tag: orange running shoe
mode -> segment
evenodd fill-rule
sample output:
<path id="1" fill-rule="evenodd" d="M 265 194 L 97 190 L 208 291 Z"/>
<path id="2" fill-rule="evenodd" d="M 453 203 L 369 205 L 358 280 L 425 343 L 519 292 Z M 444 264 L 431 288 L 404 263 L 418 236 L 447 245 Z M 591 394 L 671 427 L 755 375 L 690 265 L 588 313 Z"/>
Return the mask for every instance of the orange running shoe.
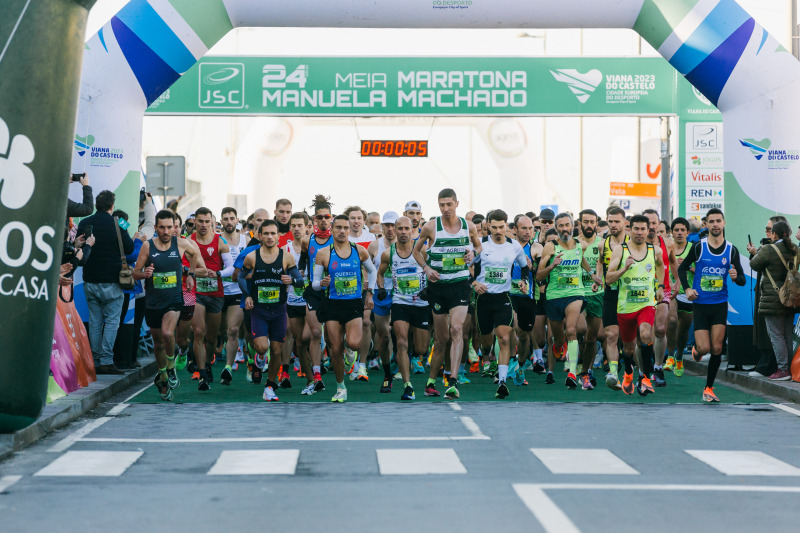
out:
<path id="1" fill-rule="evenodd" d="M 705 387 L 702 396 L 703 401 L 710 403 L 719 402 L 718 398 L 715 394 L 713 388 L 709 387 Z"/>
<path id="2" fill-rule="evenodd" d="M 476 361 L 470 365 L 469 372 L 472 373 L 476 373 L 480 372 L 480 361 Z"/>
<path id="3" fill-rule="evenodd" d="M 199 380 L 200 378 L 199 372 L 194 372 L 192 375 L 191 379 L 194 380 Z"/>
<path id="4" fill-rule="evenodd" d="M 632 395 L 634 387 L 633 384 L 633 373 L 627 374 L 629 373 L 624 373 L 624 376 L 622 384 L 622 388 L 623 392 L 627 395 Z"/>
<path id="5" fill-rule="evenodd" d="M 697 362 L 701 361 L 702 358 L 704 354 L 699 354 L 694 346 L 692 348 L 692 356 L 693 360 Z"/>
<path id="6" fill-rule="evenodd" d="M 654 393 L 654 388 L 651 381 L 649 377 L 643 376 L 639 384 L 638 392 L 641 396 L 645 396 L 648 394 Z"/>

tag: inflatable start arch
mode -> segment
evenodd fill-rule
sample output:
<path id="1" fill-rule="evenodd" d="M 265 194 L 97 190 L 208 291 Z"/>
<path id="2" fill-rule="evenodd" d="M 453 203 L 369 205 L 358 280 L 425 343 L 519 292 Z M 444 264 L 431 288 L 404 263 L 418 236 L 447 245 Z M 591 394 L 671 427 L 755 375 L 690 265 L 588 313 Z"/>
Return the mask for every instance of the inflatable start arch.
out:
<path id="1" fill-rule="evenodd" d="M 0 305 L 7 317 L 0 330 L 0 431 L 10 431 L 33 423 L 44 405 L 61 243 L 70 155 L 75 170 L 90 166 L 94 190 L 115 189 L 122 207 L 134 212 L 140 178 L 143 111 L 233 27 L 528 28 L 633 28 L 722 112 L 724 125 L 725 199 L 729 215 L 728 236 L 743 249 L 744 237 L 772 214 L 799 215 L 800 165 L 800 108 L 795 95 L 800 94 L 800 63 L 733 0 L 563 0 L 555 3 L 514 0 L 402 0 L 339 0 L 333 3 L 317 0 L 132 0 L 85 45 L 77 127 L 74 120 L 86 12 L 94 0 L 42 0 L 29 6 L 25 0 L 7 0 L 0 26 L 0 39 L 9 40 L 0 57 L 0 242 Z"/>

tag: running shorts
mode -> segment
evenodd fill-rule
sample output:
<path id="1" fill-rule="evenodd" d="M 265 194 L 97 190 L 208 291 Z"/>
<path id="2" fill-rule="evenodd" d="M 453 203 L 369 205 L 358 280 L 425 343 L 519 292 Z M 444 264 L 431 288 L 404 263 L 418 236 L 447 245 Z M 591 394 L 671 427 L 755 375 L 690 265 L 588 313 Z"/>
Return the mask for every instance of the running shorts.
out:
<path id="1" fill-rule="evenodd" d="M 324 298 L 318 312 L 318 318 L 320 322 L 338 322 L 342 325 L 346 325 L 349 322 L 355 319 L 362 319 L 364 311 L 364 305 L 362 299 L 333 300 Z"/>
<path id="2" fill-rule="evenodd" d="M 169 304 L 166 308 L 156 309 L 149 309 L 145 308 L 145 319 L 147 324 L 150 329 L 161 329 L 163 318 L 168 312 L 182 312 L 183 306 L 181 303 Z"/>
<path id="3" fill-rule="evenodd" d="M 432 319 L 429 305 L 424 307 L 402 304 L 393 304 L 391 308 L 391 324 L 400 321 L 409 323 L 413 327 L 427 330 Z"/>
<path id="4" fill-rule="evenodd" d="M 287 325 L 287 312 L 284 306 L 279 306 L 272 309 L 267 309 L 258 307 L 252 308 L 250 318 L 251 330 L 253 338 L 266 337 L 271 341 L 280 342 L 284 342 L 285 340 Z"/>
<path id="5" fill-rule="evenodd" d="M 561 322 L 565 319 L 566 308 L 573 302 L 578 301 L 584 302 L 585 300 L 583 296 L 570 296 L 568 297 L 551 299 L 546 302 L 546 315 L 549 320 Z"/>
<path id="6" fill-rule="evenodd" d="M 427 288 L 428 300 L 432 308 L 434 314 L 447 314 L 452 309 L 456 307 L 463 306 L 468 307 L 471 289 L 468 280 L 447 283 L 440 282 L 430 283 Z"/>
<path id="7" fill-rule="evenodd" d="M 617 310 L 619 293 L 618 290 L 610 290 L 607 287 L 603 295 L 603 303 L 602 320 L 604 327 L 613 326 L 618 326 Z"/>
<path id="8" fill-rule="evenodd" d="M 653 326 L 655 318 L 655 306 L 648 306 L 636 312 L 630 313 L 617 313 L 620 338 L 623 343 L 630 343 L 636 341 L 640 324 L 647 323 Z"/>
<path id="9" fill-rule="evenodd" d="M 728 307 L 728 302 L 723 302 L 712 304 L 701 304 L 695 303 L 691 304 L 693 308 L 693 318 L 695 331 L 700 330 L 705 330 L 710 331 L 712 326 L 717 325 L 726 325 L 727 321 Z"/>
<path id="10" fill-rule="evenodd" d="M 587 318 L 603 318 L 604 314 L 604 298 L 603 294 L 592 294 L 585 297 L 585 303 L 584 308 Z"/>
<path id="11" fill-rule="evenodd" d="M 304 318 L 306 315 L 306 305 L 287 305 L 287 314 L 289 319 L 296 318 Z"/>
<path id="12" fill-rule="evenodd" d="M 511 296 L 512 307 L 517 316 L 517 323 L 519 328 L 523 331 L 528 332 L 532 331 L 534 325 L 536 302 L 531 298 L 516 296 Z"/>
<path id="13" fill-rule="evenodd" d="M 196 294 L 196 305 L 201 305 L 205 307 L 206 313 L 211 314 L 221 313 L 223 307 L 224 301 L 224 297 L 217 297 L 200 294 Z"/>
<path id="14" fill-rule="evenodd" d="M 497 326 L 513 326 L 513 310 L 510 296 L 506 293 L 493 294 L 485 293 L 478 296 L 475 306 L 478 329 L 480 335 L 490 335 Z"/>

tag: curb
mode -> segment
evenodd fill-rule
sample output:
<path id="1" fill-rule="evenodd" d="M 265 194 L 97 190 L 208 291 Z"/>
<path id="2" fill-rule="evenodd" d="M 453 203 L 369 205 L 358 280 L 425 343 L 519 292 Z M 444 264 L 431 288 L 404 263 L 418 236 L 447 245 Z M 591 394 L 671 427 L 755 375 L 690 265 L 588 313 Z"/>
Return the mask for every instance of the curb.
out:
<path id="1" fill-rule="evenodd" d="M 800 404 L 800 383 L 789 381 L 772 381 L 764 377 L 750 377 L 747 372 L 737 371 L 727 371 L 722 365 L 715 380 L 728 384 L 735 385 L 748 391 L 774 397 L 783 400 Z M 706 361 L 696 362 L 690 357 L 684 357 L 684 363 L 686 370 L 701 376 L 706 376 L 708 365 Z"/>
<path id="2" fill-rule="evenodd" d="M 143 358 L 142 367 L 122 375 L 100 375 L 95 382 L 45 406 L 36 422 L 28 427 L 11 434 L 0 434 L 0 462 L 15 452 L 33 443 L 58 429 L 83 416 L 100 404 L 156 372 L 156 364 L 154 358 Z"/>

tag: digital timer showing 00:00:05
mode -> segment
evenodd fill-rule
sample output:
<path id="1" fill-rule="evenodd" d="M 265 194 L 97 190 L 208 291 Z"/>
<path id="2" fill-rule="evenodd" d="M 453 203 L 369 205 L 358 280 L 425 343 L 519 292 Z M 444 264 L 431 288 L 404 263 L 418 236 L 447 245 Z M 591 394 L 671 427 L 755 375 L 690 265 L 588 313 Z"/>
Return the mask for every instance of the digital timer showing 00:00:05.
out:
<path id="1" fill-rule="evenodd" d="M 428 157 L 428 140 L 419 141 L 399 140 L 392 141 L 373 140 L 362 140 L 360 155 L 363 157 Z"/>

